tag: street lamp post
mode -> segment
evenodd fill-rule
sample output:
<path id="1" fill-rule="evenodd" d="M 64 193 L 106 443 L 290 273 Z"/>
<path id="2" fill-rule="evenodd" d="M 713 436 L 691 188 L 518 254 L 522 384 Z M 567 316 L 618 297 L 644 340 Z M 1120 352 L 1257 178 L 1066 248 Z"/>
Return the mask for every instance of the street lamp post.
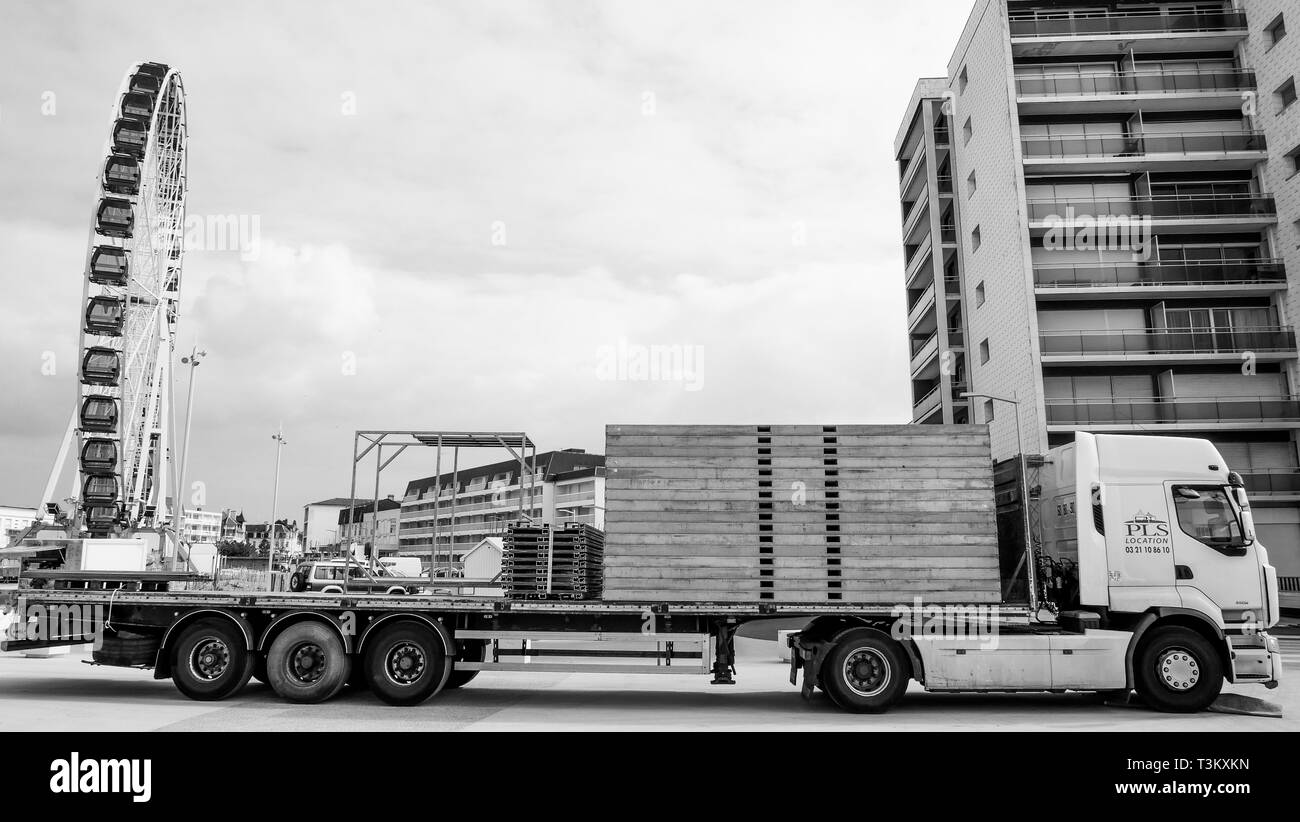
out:
<path id="1" fill-rule="evenodd" d="M 271 437 L 276 443 L 276 458 L 275 475 L 273 491 L 273 500 L 268 531 L 270 537 L 268 551 L 268 586 L 270 583 L 270 574 L 273 573 L 275 546 L 275 525 L 276 509 L 278 505 L 278 486 L 280 469 L 281 449 L 287 444 L 284 437 L 281 423 L 278 432 Z"/>
<path id="2" fill-rule="evenodd" d="M 181 359 L 182 364 L 190 365 L 190 373 L 182 448 L 179 461 L 179 474 L 173 524 L 176 543 L 176 549 L 171 558 L 171 569 L 175 570 L 176 562 L 180 553 L 184 506 L 183 499 L 186 487 L 186 475 L 195 390 L 196 370 L 202 358 L 206 356 L 206 352 L 199 351 L 196 345 L 189 356 Z"/>
<path id="3" fill-rule="evenodd" d="M 1035 564 L 1032 557 L 1032 542 L 1030 530 L 1027 465 L 1025 458 L 1024 445 L 1021 434 L 1020 413 L 1018 395 L 1015 391 L 1010 398 L 986 393 L 964 392 L 960 396 L 965 399 L 984 399 L 996 402 L 1004 402 L 1013 406 L 1015 421 L 1017 461 L 1021 484 L 1021 493 L 1022 525 L 1024 537 L 1024 552 L 1020 562 L 1028 564 L 1028 595 L 1031 612 L 1037 612 L 1037 606 Z M 1011 575 L 1013 580 L 1020 570 L 1018 565 Z"/>

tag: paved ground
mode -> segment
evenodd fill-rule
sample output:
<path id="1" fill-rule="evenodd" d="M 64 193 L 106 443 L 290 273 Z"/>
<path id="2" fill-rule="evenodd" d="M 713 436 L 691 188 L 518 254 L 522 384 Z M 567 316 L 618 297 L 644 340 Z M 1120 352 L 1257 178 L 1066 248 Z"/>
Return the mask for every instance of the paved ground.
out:
<path id="1" fill-rule="evenodd" d="M 484 674 L 462 691 L 446 693 L 417 708 L 391 708 L 365 693 L 348 692 L 326 705 L 306 706 L 283 704 L 264 686 L 254 682 L 240 696 L 222 703 L 196 703 L 183 698 L 168 681 L 154 681 L 149 672 L 90 666 L 79 653 L 45 660 L 0 653 L 0 731 L 207 730 L 658 730 L 1130 730 L 1207 731 L 1229 730 L 1300 731 L 1300 638 L 1284 638 L 1289 678 L 1273 692 L 1258 687 L 1230 689 L 1282 705 L 1285 718 L 1276 719 L 1207 713 L 1191 716 L 1165 715 L 1138 709 L 1106 707 L 1087 695 L 1019 695 L 997 696 L 924 694 L 916 684 L 903 703 L 884 717 L 842 714 L 820 695 L 806 703 L 787 682 L 788 667 L 776 660 L 775 642 L 738 639 L 738 685 L 727 688 L 710 686 L 702 676 L 664 677 L 581 674 Z"/>

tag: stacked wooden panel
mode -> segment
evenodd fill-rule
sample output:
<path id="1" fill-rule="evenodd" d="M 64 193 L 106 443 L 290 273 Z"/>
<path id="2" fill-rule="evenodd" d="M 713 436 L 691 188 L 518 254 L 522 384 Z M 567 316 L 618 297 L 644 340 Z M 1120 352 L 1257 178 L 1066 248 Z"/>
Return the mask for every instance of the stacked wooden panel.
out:
<path id="1" fill-rule="evenodd" d="M 980 426 L 608 426 L 607 433 L 605 600 L 893 604 L 919 596 L 929 603 L 998 601 L 999 574 L 991 457 L 987 428 Z"/>
<path id="2" fill-rule="evenodd" d="M 503 542 L 502 577 L 503 590 L 508 597 L 516 599 L 599 599 L 602 592 L 604 544 L 604 533 L 588 525 L 571 523 L 553 530 L 549 524 L 512 523 Z"/>

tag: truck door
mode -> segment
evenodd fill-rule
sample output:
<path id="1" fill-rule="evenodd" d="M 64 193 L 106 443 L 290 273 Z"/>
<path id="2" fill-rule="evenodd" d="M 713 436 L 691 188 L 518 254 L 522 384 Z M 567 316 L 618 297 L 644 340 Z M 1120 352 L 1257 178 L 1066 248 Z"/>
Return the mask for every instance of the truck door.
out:
<path id="1" fill-rule="evenodd" d="M 1172 532 L 1174 560 L 1176 564 L 1177 585 L 1184 599 L 1194 599 L 1199 592 L 1224 612 L 1225 622 L 1239 622 L 1252 615 L 1263 620 L 1263 594 L 1259 576 L 1259 563 L 1256 546 L 1246 544 L 1240 520 L 1225 487 L 1215 485 L 1170 483 L 1168 487 L 1170 504 L 1174 514 Z"/>
<path id="2" fill-rule="evenodd" d="M 1179 606 L 1181 602 L 1174 587 L 1175 576 L 1169 515 L 1165 488 L 1157 483 L 1138 484 L 1107 484 L 1104 489 L 1103 503 L 1108 576 L 1111 608 L 1120 611 L 1144 611 L 1151 605 Z"/>

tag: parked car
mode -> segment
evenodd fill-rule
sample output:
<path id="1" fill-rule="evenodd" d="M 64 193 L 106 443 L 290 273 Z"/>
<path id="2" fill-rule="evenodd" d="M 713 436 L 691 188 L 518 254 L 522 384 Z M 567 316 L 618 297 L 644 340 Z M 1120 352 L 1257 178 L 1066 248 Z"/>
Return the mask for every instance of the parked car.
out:
<path id="1" fill-rule="evenodd" d="M 343 593 L 345 574 L 347 574 L 347 591 L 357 593 L 381 593 L 393 595 L 418 594 L 419 588 L 413 585 L 404 585 L 382 567 L 372 570 L 361 564 L 336 560 L 300 563 L 289 578 L 289 591 L 300 592 Z"/>

